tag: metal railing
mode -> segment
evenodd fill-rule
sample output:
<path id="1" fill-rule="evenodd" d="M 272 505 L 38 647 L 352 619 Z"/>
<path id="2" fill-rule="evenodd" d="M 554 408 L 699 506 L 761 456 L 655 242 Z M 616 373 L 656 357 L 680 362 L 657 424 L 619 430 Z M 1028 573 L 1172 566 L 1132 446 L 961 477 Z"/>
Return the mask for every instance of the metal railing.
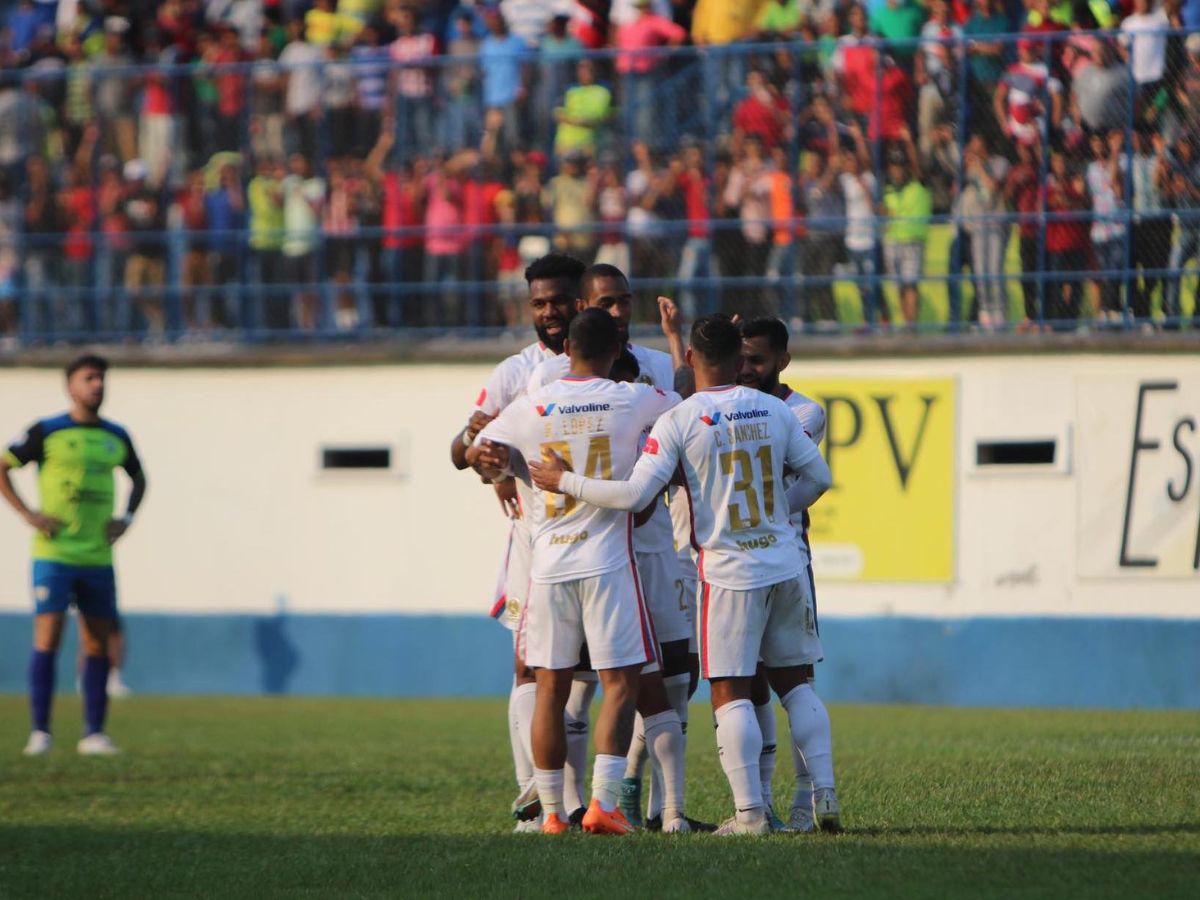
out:
<path id="1" fill-rule="evenodd" d="M 598 51 L 551 59 L 524 54 L 506 75 L 479 57 L 434 57 L 401 66 L 380 50 L 335 51 L 321 64 L 291 65 L 267 59 L 217 65 L 97 67 L 0 71 L 0 113 L 12 129 L 0 146 L 0 338 L 13 345 L 100 340 L 317 339 L 454 331 L 468 337 L 524 326 L 524 264 L 551 249 L 616 264 L 632 274 L 644 321 L 654 321 L 653 295 L 678 297 L 689 316 L 716 309 L 781 315 L 796 327 L 823 334 L 887 328 L 941 331 L 1189 328 L 1197 321 L 1194 263 L 1200 255 L 1200 108 L 1200 53 L 1187 52 L 1187 33 L 1170 31 L 1129 42 L 1114 31 L 893 41 L 845 36 L 834 46 L 794 41 L 641 52 Z M 1156 49 L 1161 38 L 1163 78 L 1146 81 Z M 633 57 L 651 62 L 649 72 L 627 71 Z M 487 107 L 506 87 L 512 101 Z"/>

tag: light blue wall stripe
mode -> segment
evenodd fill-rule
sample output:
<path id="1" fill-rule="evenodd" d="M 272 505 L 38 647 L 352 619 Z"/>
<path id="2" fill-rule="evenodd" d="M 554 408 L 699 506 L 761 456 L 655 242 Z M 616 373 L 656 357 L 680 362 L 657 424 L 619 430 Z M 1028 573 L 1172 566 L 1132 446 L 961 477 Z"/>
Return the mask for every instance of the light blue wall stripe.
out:
<path id="1" fill-rule="evenodd" d="M 889 702 L 984 706 L 1133 707 L 1200 709 L 1200 621 L 1148 619 L 999 618 L 950 620 L 902 618 L 822 619 L 822 637 L 829 659 L 817 669 L 821 694 L 834 702 Z M 133 614 L 124 618 L 130 642 L 129 683 L 140 692 L 167 694 L 242 694 L 474 696 L 506 694 L 511 677 L 511 637 L 501 626 L 483 617 L 372 615 L 288 615 L 282 616 Z M 26 614 L 0 613 L 0 692 L 24 692 L 31 620 Z M 60 657 L 60 687 L 69 688 L 76 645 L 72 636 Z"/>

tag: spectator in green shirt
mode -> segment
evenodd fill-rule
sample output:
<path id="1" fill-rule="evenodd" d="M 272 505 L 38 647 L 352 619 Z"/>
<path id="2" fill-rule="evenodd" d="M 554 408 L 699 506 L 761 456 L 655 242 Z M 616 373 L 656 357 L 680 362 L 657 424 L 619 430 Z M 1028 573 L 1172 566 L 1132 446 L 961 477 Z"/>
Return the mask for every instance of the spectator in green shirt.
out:
<path id="1" fill-rule="evenodd" d="M 594 155 L 602 137 L 600 129 L 609 119 L 612 113 L 612 95 L 608 88 L 596 83 L 595 67 L 591 59 L 582 59 L 577 65 L 578 83 L 566 91 L 563 105 L 555 110 L 555 119 L 559 123 L 555 140 L 555 152 L 561 156 L 577 150 Z"/>
<path id="2" fill-rule="evenodd" d="M 758 34 L 763 37 L 774 35 L 783 36 L 791 36 L 798 35 L 812 6 L 809 0 L 770 0 L 763 8 L 756 23 Z"/>
<path id="3" fill-rule="evenodd" d="M 889 219 L 884 232 L 884 258 L 885 270 L 889 278 L 899 283 L 902 313 L 909 326 L 915 325 L 919 300 L 918 285 L 923 273 L 924 253 L 932 210 L 932 194 L 918 179 L 916 161 L 895 147 L 889 154 L 887 170 L 888 182 L 884 192 L 881 212 Z"/>
<path id="4" fill-rule="evenodd" d="M 247 190 L 247 202 L 249 209 L 249 244 L 252 256 L 262 325 L 270 329 L 288 328 L 289 324 L 288 298 L 275 292 L 275 287 L 281 280 L 281 252 L 284 229 L 282 181 L 284 173 L 282 163 L 277 160 L 263 159 L 258 164 L 255 176 L 250 180 Z"/>
<path id="5" fill-rule="evenodd" d="M 925 10 L 906 0 L 887 0 L 886 5 L 879 6 L 871 13 L 869 22 L 870 30 L 873 34 L 892 41 L 904 41 L 914 39 L 919 35 L 926 18 Z M 898 61 L 909 61 L 916 51 L 916 44 L 892 48 L 891 53 Z"/>

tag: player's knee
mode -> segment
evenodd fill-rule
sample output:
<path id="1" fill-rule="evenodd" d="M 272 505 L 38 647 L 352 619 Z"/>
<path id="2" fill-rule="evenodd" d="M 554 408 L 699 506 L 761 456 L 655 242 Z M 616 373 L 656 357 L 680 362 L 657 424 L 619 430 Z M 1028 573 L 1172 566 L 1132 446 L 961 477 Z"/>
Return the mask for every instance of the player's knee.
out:
<path id="1" fill-rule="evenodd" d="M 688 640 L 684 640 L 669 642 L 661 645 L 662 659 L 662 677 L 689 673 L 691 660 L 688 651 Z"/>
<path id="2" fill-rule="evenodd" d="M 755 706 L 761 706 L 770 702 L 771 698 L 771 688 L 765 668 L 760 664 L 756 673 L 752 680 L 750 687 L 750 699 Z"/>
<path id="3" fill-rule="evenodd" d="M 37 614 L 34 624 L 33 648 L 39 652 L 48 653 L 56 653 L 60 646 L 65 617 L 60 613 Z"/>

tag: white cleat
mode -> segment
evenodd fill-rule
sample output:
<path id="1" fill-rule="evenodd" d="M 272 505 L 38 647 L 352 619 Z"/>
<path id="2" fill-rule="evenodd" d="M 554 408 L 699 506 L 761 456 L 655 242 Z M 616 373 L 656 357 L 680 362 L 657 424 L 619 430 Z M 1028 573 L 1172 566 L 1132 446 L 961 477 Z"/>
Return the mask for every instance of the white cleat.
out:
<path id="1" fill-rule="evenodd" d="M 110 670 L 107 685 L 107 693 L 110 699 L 122 699 L 127 698 L 133 694 L 133 690 L 124 682 L 120 670 L 115 668 Z"/>
<path id="2" fill-rule="evenodd" d="M 50 733 L 45 731 L 35 730 L 30 735 L 27 743 L 22 751 L 23 755 L 31 757 L 38 756 L 42 756 L 48 754 L 52 745 L 52 739 Z"/>
<path id="3" fill-rule="evenodd" d="M 536 818 L 524 821 L 518 821 L 513 830 L 513 834 L 540 834 L 542 826 L 542 818 L 540 815 Z"/>
<path id="4" fill-rule="evenodd" d="M 756 817 L 746 821 L 739 820 L 736 815 L 728 819 L 719 826 L 715 833 L 717 836 L 748 835 L 764 836 L 770 834 L 770 823 L 765 814 L 760 811 Z"/>
<path id="5" fill-rule="evenodd" d="M 821 788 L 814 791 L 814 804 L 817 822 L 821 830 L 831 833 L 838 833 L 842 831 L 840 820 L 840 809 L 834 788 Z"/>
<path id="6" fill-rule="evenodd" d="M 120 751 L 106 734 L 99 732 L 85 737 L 78 742 L 77 750 L 80 755 L 89 756 L 113 756 L 118 755 Z"/>
<path id="7" fill-rule="evenodd" d="M 691 827 L 684 816 L 679 815 L 667 820 L 665 820 L 662 827 L 662 833 L 667 834 L 691 833 Z"/>

